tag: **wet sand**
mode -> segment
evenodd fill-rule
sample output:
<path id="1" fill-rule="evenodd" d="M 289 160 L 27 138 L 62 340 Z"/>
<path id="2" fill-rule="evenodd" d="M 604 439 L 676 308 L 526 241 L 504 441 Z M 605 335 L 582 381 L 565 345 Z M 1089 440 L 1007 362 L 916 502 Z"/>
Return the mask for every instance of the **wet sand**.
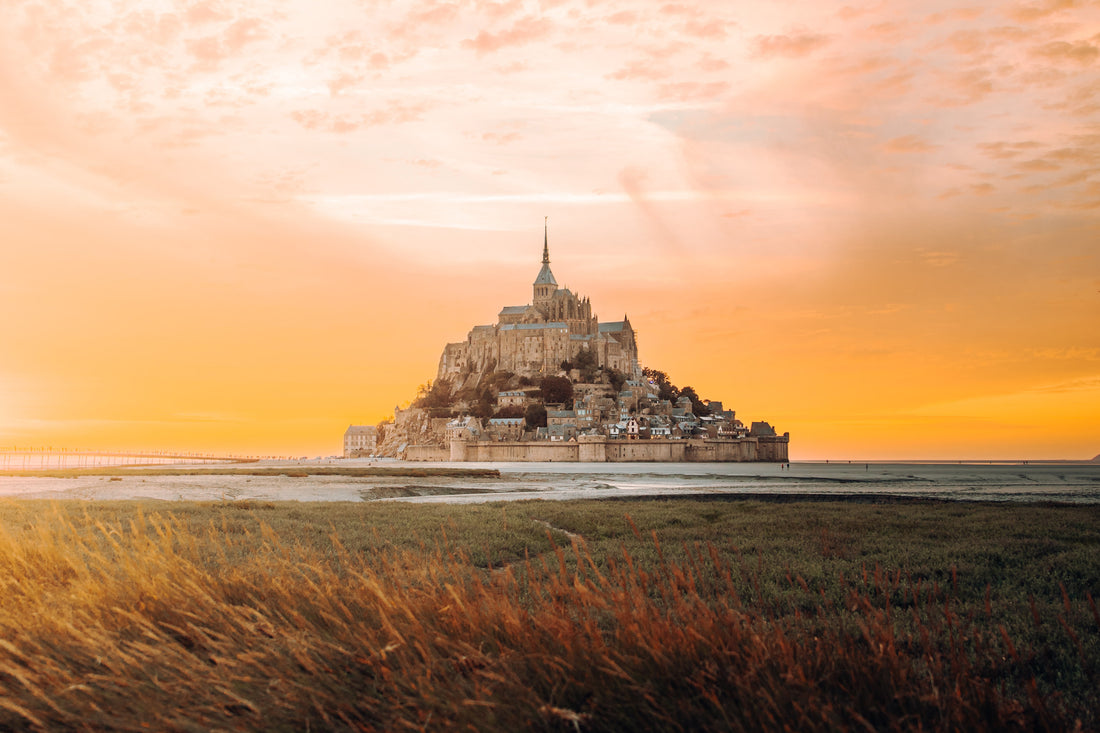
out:
<path id="1" fill-rule="evenodd" d="M 265 461 L 250 467 L 271 468 L 274 475 L 156 475 L 157 468 L 120 468 L 115 475 L 80 476 L 72 478 L 0 477 L 0 498 L 76 500 L 257 501 L 392 501 L 462 503 L 532 499 L 614 498 L 640 496 L 750 496 L 846 498 L 895 497 L 980 501 L 1100 503 L 1100 463 L 985 464 L 981 463 L 791 463 L 788 469 L 780 464 L 531 463 L 453 464 L 326 459 L 315 461 Z M 372 466 L 420 468 L 498 469 L 501 477 L 461 476 L 388 476 L 300 475 L 327 466 L 351 469 Z"/>

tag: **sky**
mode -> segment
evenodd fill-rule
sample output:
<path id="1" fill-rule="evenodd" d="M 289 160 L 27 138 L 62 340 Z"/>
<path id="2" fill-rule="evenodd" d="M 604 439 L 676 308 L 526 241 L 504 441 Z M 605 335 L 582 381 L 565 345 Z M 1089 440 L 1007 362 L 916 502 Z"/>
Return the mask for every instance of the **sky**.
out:
<path id="1" fill-rule="evenodd" d="M 530 298 L 548 215 L 551 261 L 558 283 L 589 297 L 602 320 L 631 318 L 643 363 L 752 419 L 791 433 L 791 459 L 1081 459 L 1100 454 L 1100 2 L 678 2 L 567 0 L 493 2 L 1 0 L 0 19 L 0 446 L 198 450 L 262 455 L 337 454 L 347 425 L 379 422 L 435 375 L 442 346 Z"/>

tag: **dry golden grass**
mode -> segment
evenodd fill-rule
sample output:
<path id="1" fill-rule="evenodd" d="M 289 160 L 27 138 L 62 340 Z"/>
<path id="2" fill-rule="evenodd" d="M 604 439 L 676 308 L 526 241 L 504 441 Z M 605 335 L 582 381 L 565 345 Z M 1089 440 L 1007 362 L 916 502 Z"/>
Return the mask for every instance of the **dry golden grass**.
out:
<path id="1" fill-rule="evenodd" d="M 322 540 L 279 535 L 268 520 L 285 507 L 216 504 L 205 527 L 191 517 L 120 505 L 110 511 L 26 504 L 6 506 L 0 526 L 0 729 L 211 730 L 413 730 L 455 728 L 482 730 L 1061 730 L 1083 714 L 1036 685 L 1033 670 L 1044 650 L 996 625 L 987 595 L 985 610 L 961 603 L 955 569 L 945 569 L 944 582 L 923 581 L 898 568 L 863 565 L 864 572 L 808 581 L 796 569 L 772 568 L 763 554 L 747 557 L 708 541 L 663 548 L 659 534 L 642 529 L 622 510 L 644 511 L 643 505 L 603 505 L 622 529 L 617 550 L 594 555 L 583 540 L 546 528 L 528 555 L 498 566 L 450 535 L 445 518 L 429 536 L 382 538 L 349 549 L 334 526 Z M 1092 598 L 1066 596 L 1056 620 L 1034 618 L 1076 642 L 1081 675 L 1095 679 L 1100 617 Z M 473 510 L 498 512 L 505 531 L 531 530 L 532 515 L 568 512 L 568 507 L 529 504 Z M 844 540 L 824 534 L 813 539 L 823 558 L 849 551 Z"/>

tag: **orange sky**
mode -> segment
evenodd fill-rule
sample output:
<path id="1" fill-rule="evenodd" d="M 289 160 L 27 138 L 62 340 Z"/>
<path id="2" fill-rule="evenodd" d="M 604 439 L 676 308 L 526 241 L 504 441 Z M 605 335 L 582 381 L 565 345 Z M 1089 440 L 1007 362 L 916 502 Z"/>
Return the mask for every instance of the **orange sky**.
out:
<path id="1" fill-rule="evenodd" d="M 4 0 L 0 30 L 0 445 L 187 449 L 272 454 L 332 454 L 348 423 L 377 422 L 435 374 L 440 349 L 508 305 L 528 302 L 541 255 L 542 217 L 549 214 L 552 266 L 560 283 L 589 296 L 603 320 L 631 315 L 644 361 L 752 420 L 765 419 L 792 435 L 791 458 L 1092 458 L 1100 448 L 1100 2 L 875 3 L 552 2 L 141 2 Z"/>

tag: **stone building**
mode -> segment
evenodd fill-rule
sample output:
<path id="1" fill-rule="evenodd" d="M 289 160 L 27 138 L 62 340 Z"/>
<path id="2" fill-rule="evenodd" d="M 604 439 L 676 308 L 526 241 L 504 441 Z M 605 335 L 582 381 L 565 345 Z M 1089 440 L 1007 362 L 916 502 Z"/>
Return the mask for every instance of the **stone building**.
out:
<path id="1" fill-rule="evenodd" d="M 377 448 L 377 434 L 376 427 L 372 425 L 350 425 L 344 434 L 343 457 L 349 458 L 373 455 Z"/>
<path id="2" fill-rule="evenodd" d="M 618 370 L 633 379 L 641 379 L 636 336 L 626 315 L 622 321 L 600 322 L 593 312 L 589 299 L 559 286 L 550 268 L 547 234 L 544 230 L 544 247 L 541 267 L 533 283 L 533 296 L 531 304 L 503 307 L 495 324 L 474 326 L 465 341 L 447 344 L 440 359 L 436 380 L 461 380 L 463 375 L 501 371 L 532 377 L 557 373 L 562 362 L 574 360 L 583 350 L 589 350 L 597 366 Z"/>

